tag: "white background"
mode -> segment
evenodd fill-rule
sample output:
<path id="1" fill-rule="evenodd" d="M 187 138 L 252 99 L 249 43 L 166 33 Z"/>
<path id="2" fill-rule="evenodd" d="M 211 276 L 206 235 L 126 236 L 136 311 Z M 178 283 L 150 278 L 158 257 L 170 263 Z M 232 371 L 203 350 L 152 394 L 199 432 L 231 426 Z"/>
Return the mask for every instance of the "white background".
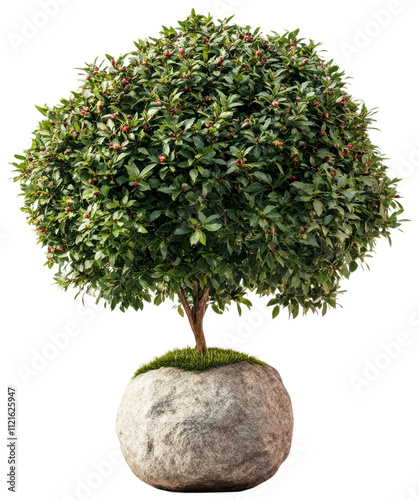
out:
<path id="1" fill-rule="evenodd" d="M 369 107 L 379 107 L 377 131 L 372 131 L 373 140 L 389 158 L 392 176 L 404 176 L 400 189 L 409 222 L 393 234 L 393 246 L 382 240 L 367 272 L 360 270 L 345 284 L 340 308 L 323 318 L 311 316 L 289 321 L 285 310 L 273 321 L 259 299 L 255 310 L 240 319 L 234 309 L 220 317 L 209 311 L 205 323 L 209 346 L 232 347 L 258 356 L 278 369 L 294 402 L 295 436 L 291 456 L 274 478 L 256 489 L 222 496 L 229 500 L 268 499 L 419 500 L 419 389 L 418 204 L 419 131 L 418 126 L 418 2 L 406 0 L 318 1 L 306 0 L 253 2 L 249 0 L 171 1 L 53 0 L 44 8 L 41 1 L 22 0 L 3 4 L 1 20 L 1 182 L 0 186 L 1 316 L 1 421 L 2 499 L 6 489 L 6 385 L 17 386 L 19 407 L 19 480 L 17 497 L 22 500 L 42 500 L 170 498 L 170 493 L 156 490 L 140 482 L 122 461 L 114 428 L 115 416 L 124 388 L 139 365 L 170 349 L 193 344 L 189 325 L 169 305 L 147 306 L 144 312 L 108 312 L 89 303 L 84 309 L 80 301 L 52 285 L 54 272 L 43 266 L 46 259 L 20 209 L 22 202 L 8 162 L 30 144 L 30 135 L 41 117 L 33 105 L 56 104 L 79 86 L 76 68 L 106 53 L 117 55 L 133 50 L 133 39 L 157 35 L 161 24 L 169 26 L 187 17 L 193 5 L 200 13 L 212 12 L 217 19 L 236 14 L 236 22 L 279 32 L 301 28 L 301 35 L 323 43 L 324 50 L 353 78 L 350 90 L 355 97 L 364 99 Z M 94 464 L 117 462 L 107 474 L 98 475 Z M 50 337 L 55 335 L 66 346 L 54 351 Z M 394 350 L 393 359 L 385 352 L 389 345 Z M 42 352 L 52 358 L 42 363 Z"/>

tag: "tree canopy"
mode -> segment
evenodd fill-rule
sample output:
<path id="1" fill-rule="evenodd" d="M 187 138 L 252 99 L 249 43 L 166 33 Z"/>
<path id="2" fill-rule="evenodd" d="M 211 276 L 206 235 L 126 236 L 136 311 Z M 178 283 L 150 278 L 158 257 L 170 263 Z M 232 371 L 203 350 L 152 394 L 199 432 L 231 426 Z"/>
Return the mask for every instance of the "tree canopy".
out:
<path id="1" fill-rule="evenodd" d="M 208 303 L 219 314 L 230 304 L 251 306 L 245 292 L 254 291 L 260 296 L 268 296 L 275 317 L 281 307 L 289 307 L 291 315 L 335 307 L 340 281 L 355 271 L 380 236 L 390 239 L 390 230 L 399 226 L 401 209 L 396 188 L 397 179 L 389 179 L 381 152 L 371 143 L 368 133 L 374 114 L 348 94 L 343 72 L 332 62 L 322 59 L 314 42 L 300 39 L 297 31 L 263 35 L 259 29 L 228 23 L 232 20 L 217 21 L 194 12 L 176 28 L 163 27 L 161 37 L 135 41 L 135 50 L 117 58 L 112 56 L 84 67 L 82 86 L 54 107 L 37 107 L 44 116 L 36 131 L 30 148 L 15 163 L 24 198 L 24 211 L 47 252 L 47 264 L 60 266 L 55 281 L 66 290 L 70 285 L 104 299 L 112 307 L 143 309 L 144 301 L 159 304 L 169 299 L 193 306 L 187 313 L 192 325 L 199 310 L 205 312 Z"/>

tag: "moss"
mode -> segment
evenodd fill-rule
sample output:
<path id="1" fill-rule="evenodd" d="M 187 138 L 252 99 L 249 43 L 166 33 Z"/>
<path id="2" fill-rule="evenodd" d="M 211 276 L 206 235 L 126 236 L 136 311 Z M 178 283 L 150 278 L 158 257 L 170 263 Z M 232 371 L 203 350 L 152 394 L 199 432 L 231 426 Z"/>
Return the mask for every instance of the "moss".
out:
<path id="1" fill-rule="evenodd" d="M 133 379 L 140 374 L 163 367 L 173 367 L 189 371 L 203 371 L 215 367 L 222 366 L 245 361 L 257 366 L 263 366 L 265 363 L 252 356 L 229 349 L 213 348 L 208 348 L 206 355 L 200 355 L 196 348 L 189 347 L 184 349 L 177 349 L 170 351 L 163 355 L 156 358 L 150 362 L 141 366 L 134 375 Z"/>

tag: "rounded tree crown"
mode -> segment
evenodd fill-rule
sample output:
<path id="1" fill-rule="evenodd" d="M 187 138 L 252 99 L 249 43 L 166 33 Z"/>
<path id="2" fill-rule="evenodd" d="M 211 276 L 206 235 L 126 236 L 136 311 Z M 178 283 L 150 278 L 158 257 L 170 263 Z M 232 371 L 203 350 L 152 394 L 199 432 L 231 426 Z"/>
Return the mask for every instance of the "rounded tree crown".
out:
<path id="1" fill-rule="evenodd" d="M 301 311 L 335 308 L 340 280 L 355 270 L 380 236 L 388 238 L 390 229 L 399 226 L 398 215 L 402 212 L 395 186 L 397 180 L 388 178 L 381 154 L 369 139 L 368 128 L 373 120 L 365 105 L 354 100 L 347 92 L 343 74 L 333 62 L 324 61 L 316 51 L 316 43 L 299 40 L 297 31 L 263 36 L 259 29 L 219 22 L 194 13 L 176 28 L 162 28 L 161 37 L 135 42 L 135 51 L 115 59 L 107 55 L 110 64 L 88 65 L 84 70 L 82 86 L 57 106 L 38 108 L 45 117 L 40 123 L 30 147 L 16 164 L 25 202 L 24 212 L 35 226 L 40 243 L 47 248 L 48 266 L 59 265 L 56 282 L 65 289 L 72 285 L 125 310 L 129 306 L 142 309 L 144 301 L 160 303 L 169 298 L 173 300 L 180 287 L 191 295 L 196 285 L 209 291 L 209 302 L 218 313 L 231 303 L 251 305 L 245 295 L 249 289 L 261 296 L 274 296 L 269 302 L 276 317 L 281 306 L 288 306 L 293 317 Z"/>

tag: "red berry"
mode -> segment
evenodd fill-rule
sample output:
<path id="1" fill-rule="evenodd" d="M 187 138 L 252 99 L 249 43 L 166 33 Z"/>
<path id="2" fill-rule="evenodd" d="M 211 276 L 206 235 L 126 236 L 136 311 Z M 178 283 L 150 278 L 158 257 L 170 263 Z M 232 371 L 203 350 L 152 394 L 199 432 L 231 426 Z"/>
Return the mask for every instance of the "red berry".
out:
<path id="1" fill-rule="evenodd" d="M 138 182 L 136 181 L 132 184 L 135 186 L 139 185 L 138 184 Z"/>
<path id="2" fill-rule="evenodd" d="M 259 50 L 255 52 L 256 57 L 257 56 L 261 54 L 261 51 Z"/>
<path id="3" fill-rule="evenodd" d="M 84 213 L 83 216 L 83 218 L 85 218 L 89 217 L 89 214 L 88 213 Z"/>
<path id="4" fill-rule="evenodd" d="M 61 244 L 59 247 L 59 250 L 62 250 L 63 248 L 63 247 Z"/>
<path id="5" fill-rule="evenodd" d="M 322 136 L 326 136 L 328 134 L 324 131 L 322 131 L 321 134 Z"/>
<path id="6" fill-rule="evenodd" d="M 50 181 L 49 185 L 52 186 L 53 186 L 53 181 Z"/>
<path id="7" fill-rule="evenodd" d="M 164 156 L 160 156 L 158 157 L 161 163 L 164 163 L 166 159 Z"/>
<path id="8" fill-rule="evenodd" d="M 295 181 L 296 180 L 296 176 L 292 175 L 291 178 L 292 181 Z"/>
<path id="9" fill-rule="evenodd" d="M 67 213 L 72 210 L 71 209 L 70 207 L 66 207 L 66 213 Z"/>
<path id="10" fill-rule="evenodd" d="M 227 135 L 227 139 L 231 139 L 232 136 L 229 132 Z"/>
<path id="11" fill-rule="evenodd" d="M 323 117 L 327 119 L 328 117 L 329 119 L 329 114 L 327 113 L 325 113 L 324 112 Z"/>
<path id="12" fill-rule="evenodd" d="M 159 107 L 160 106 L 162 105 L 161 101 L 157 100 L 156 99 L 156 103 Z"/>
<path id="13" fill-rule="evenodd" d="M 276 253 L 276 247 L 271 250 L 273 251 L 271 252 Z"/>
<path id="14" fill-rule="evenodd" d="M 184 188 L 188 185 L 186 183 L 182 183 L 181 187 Z"/>
<path id="15" fill-rule="evenodd" d="M 164 53 L 165 57 L 169 57 L 170 55 L 170 54 L 169 50 L 168 50 Z"/>
<path id="16" fill-rule="evenodd" d="M 94 190 L 93 195 L 97 195 L 95 196 L 100 195 L 100 191 L 95 191 Z"/>
<path id="17" fill-rule="evenodd" d="M 207 123 L 205 124 L 207 128 L 208 128 L 212 125 L 209 123 Z"/>
<path id="18" fill-rule="evenodd" d="M 86 80 L 90 80 L 91 76 L 92 75 L 87 75 L 86 78 Z"/>
<path id="19" fill-rule="evenodd" d="M 327 162 L 331 161 L 330 160 L 330 157 L 326 157 L 325 160 Z"/>
<path id="20" fill-rule="evenodd" d="M 273 107 L 278 107 L 279 104 L 278 101 L 274 101 L 272 104 Z"/>
<path id="21" fill-rule="evenodd" d="M 128 132 L 130 129 L 130 125 L 129 127 L 128 125 L 121 128 L 122 132 Z"/>
<path id="22" fill-rule="evenodd" d="M 185 51 L 182 47 L 180 50 L 180 54 L 182 55 L 186 52 Z"/>

